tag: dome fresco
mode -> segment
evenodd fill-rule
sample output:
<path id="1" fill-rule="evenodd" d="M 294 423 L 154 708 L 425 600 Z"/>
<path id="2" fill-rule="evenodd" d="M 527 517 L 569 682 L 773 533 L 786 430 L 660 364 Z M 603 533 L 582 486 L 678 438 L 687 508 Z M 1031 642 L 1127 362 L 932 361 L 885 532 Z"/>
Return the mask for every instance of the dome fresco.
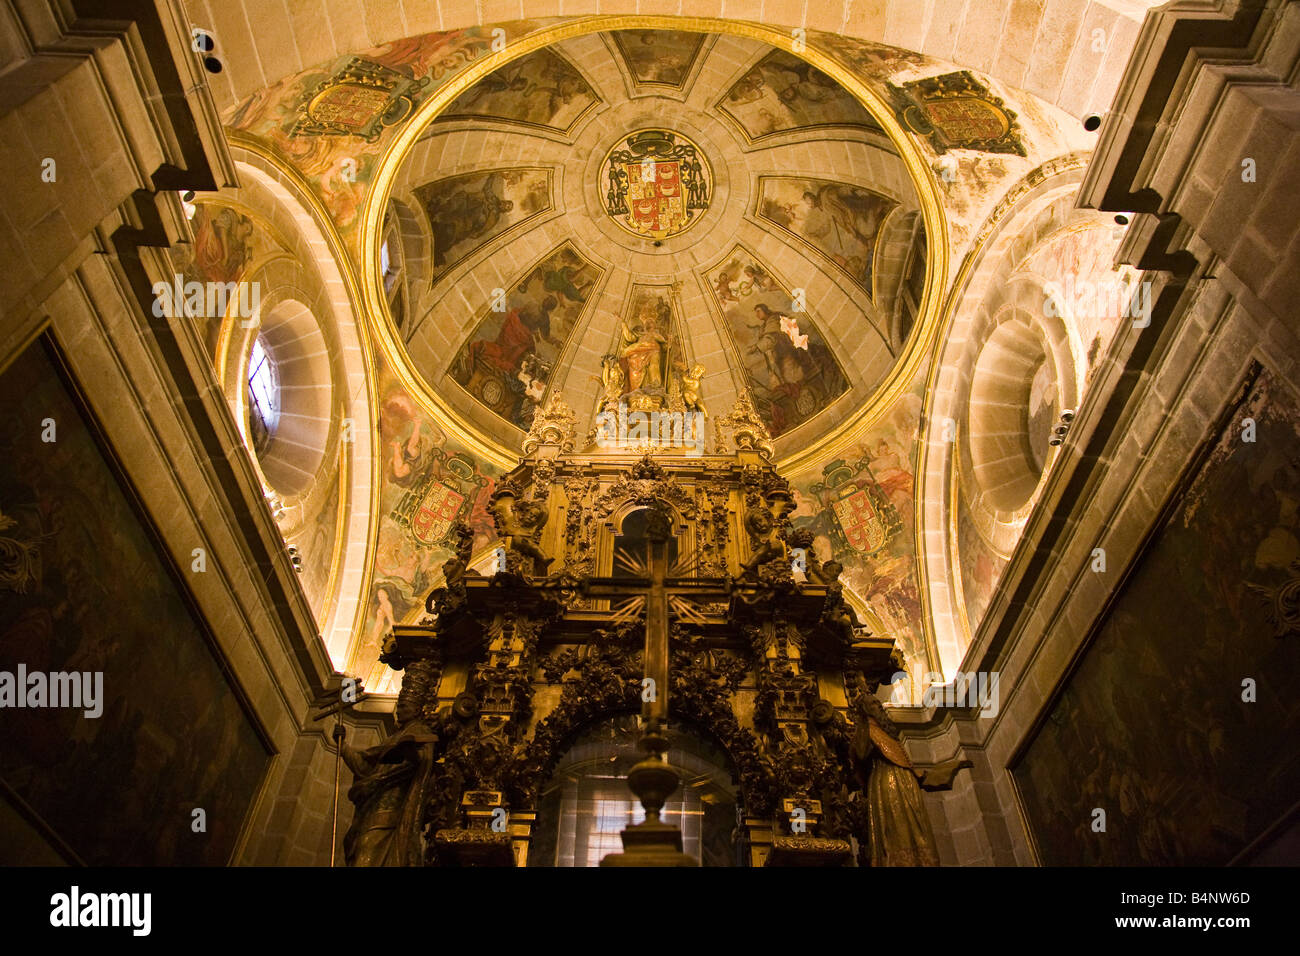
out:
<path id="1" fill-rule="evenodd" d="M 813 534 L 814 548 L 844 564 L 843 580 L 877 630 L 894 636 L 912 673 L 955 667 L 1028 513 L 1002 514 L 971 491 L 969 439 L 998 428 L 988 416 L 973 417 L 956 443 L 935 433 L 958 394 L 936 386 L 936 348 L 964 302 L 958 263 L 1006 244 L 1007 221 L 1031 233 L 1044 272 L 1070 268 L 1101 276 L 1111 253 L 1080 253 L 1063 238 L 1095 223 L 1095 241 L 1115 246 L 1096 214 L 1062 212 L 1028 225 L 1010 214 L 1081 173 L 1092 138 L 1059 106 L 933 55 L 811 29 L 796 43 L 787 31 L 731 21 L 644 17 L 517 22 L 408 36 L 292 73 L 226 108 L 231 141 L 258 168 L 285 170 L 327 223 L 326 238 L 348 261 L 347 286 L 374 338 L 371 381 L 378 420 L 369 560 L 358 620 L 335 625 L 332 651 L 381 691 L 398 676 L 373 661 L 388 626 L 417 619 L 451 549 L 451 523 L 468 521 L 478 554 L 495 536 L 486 503 L 497 478 L 514 463 L 537 409 L 561 395 L 589 452 L 601 450 L 599 416 L 615 409 L 702 409 L 715 420 L 747 396 L 772 437 L 798 503 L 791 520 Z M 1115 320 L 1082 316 L 1058 345 L 1056 374 L 1079 379 L 1102 352 Z M 919 495 L 928 470 L 961 479 L 938 478 L 932 516 Z M 973 369 L 980 339 L 948 360 Z M 921 546 L 927 526 L 940 535 Z"/>
<path id="2" fill-rule="evenodd" d="M 401 331 L 413 369 L 452 406 L 489 432 L 504 422 L 524 431 L 551 388 L 559 388 L 581 416 L 595 416 L 605 385 L 602 369 L 637 332 L 662 338 L 666 362 L 680 369 L 704 367 L 703 391 L 717 408 L 727 408 L 747 388 L 774 438 L 795 432 L 810 442 L 865 402 L 896 362 L 903 343 L 892 340 L 889 319 L 876 304 L 874 273 L 898 268 L 877 254 L 889 221 L 916 212 L 920 202 L 890 141 L 865 107 L 831 77 L 792 54 L 749 39 L 665 30 L 622 30 L 567 40 L 514 60 L 461 93 L 428 126 L 396 175 L 390 200 L 412 211 L 419 227 L 418 254 L 433 259 L 431 282 Z M 477 315 L 468 323 L 448 318 L 464 309 L 468 289 L 501 293 L 477 297 Z M 640 289 L 661 289 L 654 312 L 637 312 Z M 799 176 L 781 175 L 797 153 L 816 160 L 797 162 Z"/>

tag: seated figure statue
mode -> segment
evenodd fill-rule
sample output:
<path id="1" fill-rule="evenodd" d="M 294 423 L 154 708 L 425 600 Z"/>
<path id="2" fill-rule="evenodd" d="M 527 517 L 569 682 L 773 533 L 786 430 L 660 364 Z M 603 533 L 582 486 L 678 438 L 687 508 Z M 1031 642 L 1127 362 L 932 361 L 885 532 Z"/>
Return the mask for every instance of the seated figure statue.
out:
<path id="1" fill-rule="evenodd" d="M 507 488 L 494 495 L 491 504 L 491 511 L 501 543 L 507 555 L 512 551 L 528 559 L 528 566 L 522 569 L 524 573 L 531 575 L 545 575 L 554 559 L 545 555 L 534 539 L 549 518 L 546 508 L 538 502 L 526 500 L 517 501 L 514 492 Z"/>
<path id="2" fill-rule="evenodd" d="M 742 564 L 741 578 L 758 578 L 760 567 L 775 562 L 784 565 L 788 563 L 790 550 L 786 540 L 787 528 L 786 514 L 794 507 L 789 494 L 783 491 L 774 491 L 767 496 L 767 504 L 753 507 L 745 515 L 745 528 L 749 535 L 752 551 L 750 559 Z"/>

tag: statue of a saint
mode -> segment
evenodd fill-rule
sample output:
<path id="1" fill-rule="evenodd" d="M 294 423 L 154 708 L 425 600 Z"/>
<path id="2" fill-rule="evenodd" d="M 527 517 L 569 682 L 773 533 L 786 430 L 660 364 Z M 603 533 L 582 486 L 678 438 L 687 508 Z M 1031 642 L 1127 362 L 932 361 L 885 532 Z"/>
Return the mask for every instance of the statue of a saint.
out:
<path id="1" fill-rule="evenodd" d="M 355 807 L 352 823 L 344 838 L 344 853 L 348 866 L 416 866 L 423 865 L 422 814 L 440 739 L 428 721 L 427 704 L 436 701 L 438 671 L 432 662 L 425 660 L 408 664 L 396 705 L 397 731 L 375 747 L 358 751 L 344 740 L 341 724 L 336 734 L 343 759 L 354 775 L 354 782 L 347 795 Z"/>
<path id="2" fill-rule="evenodd" d="M 647 308 L 635 328 L 630 329 L 625 325 L 623 329 L 624 346 L 618 355 L 626 369 L 627 384 L 630 391 L 645 389 L 657 390 L 664 387 L 663 355 L 668 342 L 653 312 Z"/>
<path id="3" fill-rule="evenodd" d="M 606 355 L 602 361 L 602 377 L 603 391 L 602 410 L 612 411 L 617 409 L 624 390 L 625 376 L 623 369 L 616 356 Z"/>
<path id="4" fill-rule="evenodd" d="M 864 688 L 853 699 L 854 731 L 850 751 L 854 772 L 867 802 L 867 833 L 859 838 L 872 866 L 938 866 L 939 861 L 931 826 L 923 803 L 919 778 L 898 737 L 898 731 L 880 702 Z"/>

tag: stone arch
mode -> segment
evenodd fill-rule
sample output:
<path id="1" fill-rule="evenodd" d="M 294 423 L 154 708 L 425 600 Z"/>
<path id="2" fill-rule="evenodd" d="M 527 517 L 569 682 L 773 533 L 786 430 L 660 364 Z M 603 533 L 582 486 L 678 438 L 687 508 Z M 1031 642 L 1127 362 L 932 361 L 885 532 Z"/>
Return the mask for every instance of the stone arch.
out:
<path id="1" fill-rule="evenodd" d="M 366 582 L 370 572 L 374 517 L 371 502 L 375 486 L 378 434 L 372 411 L 376 406 L 367 338 L 361 333 L 354 296 L 356 285 L 346 255 L 330 245 L 331 228 L 323 226 L 324 215 L 313 195 L 288 171 L 254 149 L 232 143 L 231 152 L 242 182 L 239 192 L 256 191 L 264 197 L 258 208 L 273 216 L 279 232 L 290 245 L 297 273 L 292 285 L 300 290 L 296 298 L 311 309 L 331 368 L 330 433 L 325 461 L 339 463 L 337 543 L 329 572 L 328 602 L 318 610 L 318 624 L 329 655 L 336 667 L 344 667 L 355 624 L 364 618 Z M 274 307 L 275 297 L 266 296 L 262 307 Z M 237 323 L 228 330 L 230 338 L 241 332 Z"/>

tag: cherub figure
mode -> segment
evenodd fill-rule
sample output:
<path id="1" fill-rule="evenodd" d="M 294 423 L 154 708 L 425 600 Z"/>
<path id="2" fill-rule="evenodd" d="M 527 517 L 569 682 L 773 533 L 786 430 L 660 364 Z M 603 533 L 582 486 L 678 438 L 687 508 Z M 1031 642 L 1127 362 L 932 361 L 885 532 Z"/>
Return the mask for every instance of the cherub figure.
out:
<path id="1" fill-rule="evenodd" d="M 534 575 L 544 575 L 554 559 L 547 557 L 533 540 L 548 520 L 547 510 L 539 503 L 527 500 L 516 502 L 514 493 L 506 491 L 497 494 L 492 501 L 491 508 L 497 532 L 507 553 L 515 551 L 531 559 L 533 566 L 531 570 Z"/>
<path id="2" fill-rule="evenodd" d="M 425 609 L 431 615 L 449 614 L 463 606 L 466 594 L 464 580 L 467 575 L 479 575 L 470 566 L 474 537 L 474 531 L 463 522 L 458 522 L 451 528 L 456 538 L 455 553 L 441 565 L 445 582 L 444 586 L 436 588 L 426 597 Z"/>
<path id="3" fill-rule="evenodd" d="M 755 577 L 760 567 L 771 562 L 789 563 L 789 549 L 785 536 L 784 518 L 793 503 L 787 492 L 777 491 L 767 495 L 768 506 L 751 508 L 746 515 L 745 526 L 749 534 L 753 551 L 751 558 L 742 565 L 742 577 Z"/>
<path id="4" fill-rule="evenodd" d="M 733 289 L 731 277 L 729 271 L 723 270 L 717 277 L 715 281 L 715 289 L 718 295 L 720 302 L 724 306 L 729 302 L 739 302 L 738 298 L 733 293 Z"/>
<path id="5" fill-rule="evenodd" d="M 690 369 L 688 373 L 684 373 L 681 378 L 682 397 L 686 410 L 704 414 L 705 410 L 700 393 L 700 384 L 705 371 L 704 366 L 695 363 Z"/>

